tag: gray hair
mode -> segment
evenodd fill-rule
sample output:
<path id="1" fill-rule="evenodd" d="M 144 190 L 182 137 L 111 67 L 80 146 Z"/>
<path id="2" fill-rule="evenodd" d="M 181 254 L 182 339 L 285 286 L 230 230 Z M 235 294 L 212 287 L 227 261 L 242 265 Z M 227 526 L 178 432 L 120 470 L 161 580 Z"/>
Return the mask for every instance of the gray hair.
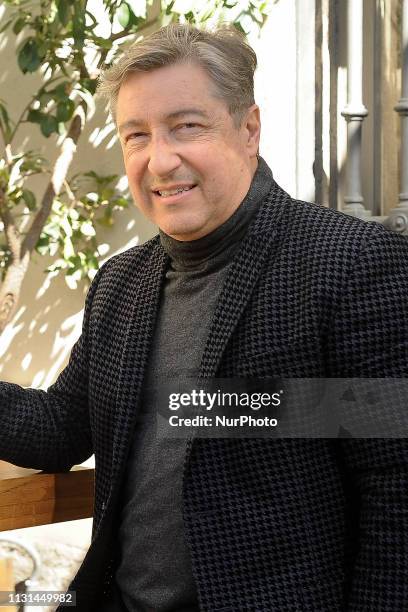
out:
<path id="1" fill-rule="evenodd" d="M 195 63 L 204 69 L 214 84 L 214 95 L 224 101 L 236 125 L 239 126 L 246 111 L 254 102 L 254 74 L 257 64 L 257 58 L 255 52 L 245 41 L 242 35 L 233 27 L 223 26 L 212 32 L 198 29 L 188 24 L 174 24 L 161 28 L 145 38 L 131 45 L 117 63 L 103 72 L 99 78 L 98 93 L 108 99 L 112 116 L 116 123 L 116 107 L 120 87 L 128 75 L 135 72 L 149 72 L 158 68 L 179 63 Z"/>

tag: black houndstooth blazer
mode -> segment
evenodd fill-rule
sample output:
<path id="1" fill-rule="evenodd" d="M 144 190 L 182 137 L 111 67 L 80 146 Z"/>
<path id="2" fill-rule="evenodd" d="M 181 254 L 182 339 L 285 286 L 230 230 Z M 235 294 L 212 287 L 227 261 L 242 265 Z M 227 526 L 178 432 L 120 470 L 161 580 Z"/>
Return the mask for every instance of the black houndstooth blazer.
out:
<path id="1" fill-rule="evenodd" d="M 403 612 L 408 610 L 408 444 L 405 440 L 253 439 L 198 439 L 188 444 L 183 483 L 184 521 L 202 612 L 337 612 Z M 408 375 L 408 242 L 375 223 L 368 223 L 319 206 L 293 200 L 275 183 L 236 254 L 218 303 L 202 359 L 201 376 L 290 377 L 404 377 Z M 100 270 L 87 295 L 82 336 L 73 349 L 69 364 L 48 392 L 35 391 L 4 383 L 0 385 L 1 424 L 0 457 L 20 465 L 54 471 L 65 470 L 96 453 L 95 507 L 92 544 L 70 588 L 77 591 L 77 610 L 98 610 L 98 599 L 108 592 L 113 573 L 116 530 L 118 526 L 118 498 L 137 411 L 139 407 L 144 374 L 163 280 L 168 260 L 157 238 L 110 259 Z"/>

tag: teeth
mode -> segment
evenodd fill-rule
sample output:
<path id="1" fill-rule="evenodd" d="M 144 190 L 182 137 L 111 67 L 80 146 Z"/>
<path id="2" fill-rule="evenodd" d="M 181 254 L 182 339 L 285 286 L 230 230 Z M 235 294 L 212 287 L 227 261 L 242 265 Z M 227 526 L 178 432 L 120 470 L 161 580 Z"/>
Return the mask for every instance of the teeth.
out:
<path id="1" fill-rule="evenodd" d="M 177 193 L 181 193 L 181 192 L 190 190 L 193 187 L 181 187 L 174 190 L 166 191 L 158 191 L 158 192 L 160 195 L 165 197 L 177 194 Z"/>

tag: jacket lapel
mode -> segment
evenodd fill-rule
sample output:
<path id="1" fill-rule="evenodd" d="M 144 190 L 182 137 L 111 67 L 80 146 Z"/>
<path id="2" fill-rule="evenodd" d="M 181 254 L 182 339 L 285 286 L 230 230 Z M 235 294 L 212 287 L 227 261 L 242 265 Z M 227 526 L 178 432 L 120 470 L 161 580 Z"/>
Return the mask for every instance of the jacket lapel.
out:
<path id="1" fill-rule="evenodd" d="M 284 206 L 290 198 L 277 184 L 273 183 L 272 189 L 264 201 L 253 224 L 251 225 L 239 251 L 235 256 L 222 290 L 213 317 L 212 322 L 201 362 L 199 378 L 210 378 L 215 377 L 224 351 L 249 300 L 267 259 L 274 256 L 279 238 L 278 234 L 279 222 Z"/>
<path id="2" fill-rule="evenodd" d="M 145 263 L 139 262 L 137 268 L 141 271 L 134 280 L 136 288 L 129 300 L 131 304 L 122 356 L 117 392 L 114 427 L 112 473 L 112 483 L 118 477 L 118 473 L 124 466 L 124 460 L 128 451 L 133 433 L 133 427 L 139 406 L 141 396 L 142 386 L 158 310 L 160 291 L 164 278 L 168 262 L 168 257 L 162 248 L 158 237 L 151 251 L 147 254 Z"/>

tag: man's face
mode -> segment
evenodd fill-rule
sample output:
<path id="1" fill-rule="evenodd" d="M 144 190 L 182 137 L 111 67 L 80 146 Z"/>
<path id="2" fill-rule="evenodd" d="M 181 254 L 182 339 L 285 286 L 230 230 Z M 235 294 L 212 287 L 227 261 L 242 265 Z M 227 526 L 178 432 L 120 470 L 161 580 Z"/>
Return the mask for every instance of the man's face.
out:
<path id="1" fill-rule="evenodd" d="M 134 73 L 129 75 L 120 88 L 117 106 L 117 121 L 130 190 L 139 209 L 165 233 L 179 240 L 194 240 L 206 235 L 219 226 L 231 216 L 247 193 L 257 165 L 256 153 L 258 149 L 260 124 L 258 107 L 254 105 L 249 109 L 240 127 L 236 128 L 225 102 L 214 96 L 214 85 L 204 70 L 196 64 L 176 64 L 145 73 Z"/>

